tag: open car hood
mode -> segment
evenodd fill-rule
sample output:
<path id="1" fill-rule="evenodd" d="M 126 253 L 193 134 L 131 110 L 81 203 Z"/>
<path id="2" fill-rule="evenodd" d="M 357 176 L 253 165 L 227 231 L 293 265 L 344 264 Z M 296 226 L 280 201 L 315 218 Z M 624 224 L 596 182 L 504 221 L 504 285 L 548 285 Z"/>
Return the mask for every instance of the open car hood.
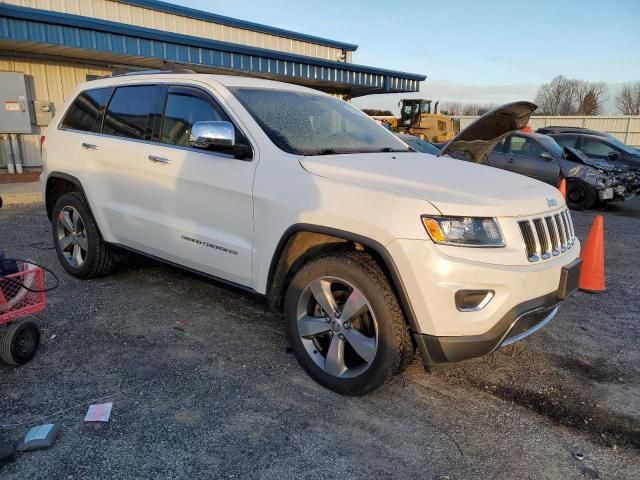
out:
<path id="1" fill-rule="evenodd" d="M 475 163 L 486 163 L 486 157 L 499 141 L 510 133 L 523 128 L 528 124 L 531 114 L 537 109 L 536 105 L 530 102 L 521 101 L 503 105 L 486 113 L 472 123 L 441 148 L 438 157 L 447 154 L 459 159 L 471 161 Z"/>

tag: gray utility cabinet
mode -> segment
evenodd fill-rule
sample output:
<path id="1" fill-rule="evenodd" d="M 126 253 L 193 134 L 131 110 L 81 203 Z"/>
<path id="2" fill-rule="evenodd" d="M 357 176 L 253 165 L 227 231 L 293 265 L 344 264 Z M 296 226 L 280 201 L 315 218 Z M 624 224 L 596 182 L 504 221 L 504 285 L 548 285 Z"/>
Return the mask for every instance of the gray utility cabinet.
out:
<path id="1" fill-rule="evenodd" d="M 32 133 L 31 109 L 28 100 L 26 83 L 24 74 L 12 72 L 0 72 L 0 134 L 7 133 Z"/>

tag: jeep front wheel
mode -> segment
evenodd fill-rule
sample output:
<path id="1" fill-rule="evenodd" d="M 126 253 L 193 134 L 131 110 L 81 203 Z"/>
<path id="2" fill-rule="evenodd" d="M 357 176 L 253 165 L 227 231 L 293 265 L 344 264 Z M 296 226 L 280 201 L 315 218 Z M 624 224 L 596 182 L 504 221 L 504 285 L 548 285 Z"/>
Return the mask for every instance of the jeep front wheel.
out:
<path id="1" fill-rule="evenodd" d="M 381 386 L 395 374 L 403 371 L 412 359 L 414 351 L 408 328 L 396 298 L 384 274 L 372 258 L 363 253 L 344 253 L 320 257 L 301 268 L 295 275 L 288 289 L 285 301 L 285 319 L 287 336 L 298 361 L 311 377 L 324 386 L 343 395 L 363 395 Z"/>

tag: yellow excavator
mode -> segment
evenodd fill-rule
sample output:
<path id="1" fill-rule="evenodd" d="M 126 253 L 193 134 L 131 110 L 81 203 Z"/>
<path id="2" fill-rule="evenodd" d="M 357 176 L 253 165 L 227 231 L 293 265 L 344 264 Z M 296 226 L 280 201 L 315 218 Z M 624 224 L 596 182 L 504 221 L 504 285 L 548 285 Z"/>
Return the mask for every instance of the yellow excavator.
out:
<path id="1" fill-rule="evenodd" d="M 435 102 L 433 112 L 432 111 L 432 100 L 426 99 L 402 99 L 399 104 L 400 108 L 400 117 L 391 117 L 387 116 L 374 118 L 386 124 L 394 131 L 400 133 L 407 133 L 423 139 L 433 143 L 445 143 L 455 136 L 455 132 L 453 118 L 442 114 L 438 114 L 438 102 Z"/>

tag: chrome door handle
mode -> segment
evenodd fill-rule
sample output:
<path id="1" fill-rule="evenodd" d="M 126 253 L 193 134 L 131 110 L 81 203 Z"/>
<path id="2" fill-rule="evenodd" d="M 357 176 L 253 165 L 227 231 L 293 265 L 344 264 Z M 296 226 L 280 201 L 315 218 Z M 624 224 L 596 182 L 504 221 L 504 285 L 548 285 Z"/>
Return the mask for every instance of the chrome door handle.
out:
<path id="1" fill-rule="evenodd" d="M 83 148 L 87 150 L 97 150 L 98 148 L 98 146 L 94 144 L 84 143 L 81 144 L 82 148 Z"/>
<path id="2" fill-rule="evenodd" d="M 149 155 L 148 158 L 148 160 L 154 162 L 154 163 L 158 163 L 169 164 L 170 162 L 170 160 L 166 158 L 153 155 Z"/>

